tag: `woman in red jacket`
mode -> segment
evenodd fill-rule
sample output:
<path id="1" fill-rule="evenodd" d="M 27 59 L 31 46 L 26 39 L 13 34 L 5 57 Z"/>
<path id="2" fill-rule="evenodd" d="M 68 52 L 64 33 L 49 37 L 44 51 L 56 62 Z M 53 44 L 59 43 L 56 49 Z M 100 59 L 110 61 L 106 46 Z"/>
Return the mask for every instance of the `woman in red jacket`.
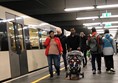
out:
<path id="1" fill-rule="evenodd" d="M 59 76 L 60 74 L 60 55 L 61 55 L 63 50 L 62 47 L 60 40 L 60 39 L 54 36 L 54 31 L 50 31 L 49 33 L 49 37 L 47 37 L 46 41 L 44 43 L 45 47 L 46 45 L 46 49 L 45 53 L 47 57 L 48 61 L 49 71 L 51 79 L 53 76 L 53 69 L 52 64 L 54 61 L 54 67 L 55 65 L 57 75 Z"/>

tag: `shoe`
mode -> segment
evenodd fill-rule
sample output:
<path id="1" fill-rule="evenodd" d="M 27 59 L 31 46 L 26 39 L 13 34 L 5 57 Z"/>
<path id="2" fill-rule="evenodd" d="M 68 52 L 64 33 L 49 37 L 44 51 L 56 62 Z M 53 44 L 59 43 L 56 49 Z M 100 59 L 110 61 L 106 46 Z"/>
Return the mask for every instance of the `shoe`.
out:
<path id="1" fill-rule="evenodd" d="M 110 70 L 113 75 L 115 72 L 115 71 L 112 67 Z"/>
<path id="2" fill-rule="evenodd" d="M 112 68 L 111 67 L 110 71 L 114 72 L 116 71 Z"/>
<path id="3" fill-rule="evenodd" d="M 98 70 L 98 74 L 101 74 L 101 70 Z"/>
<path id="4" fill-rule="evenodd" d="M 50 74 L 50 78 L 52 79 L 53 77 L 54 76 Z"/>
<path id="5" fill-rule="evenodd" d="M 93 74 L 96 74 L 96 72 L 97 71 L 93 70 Z"/>
<path id="6" fill-rule="evenodd" d="M 109 74 L 113 73 L 109 70 L 106 72 Z"/>

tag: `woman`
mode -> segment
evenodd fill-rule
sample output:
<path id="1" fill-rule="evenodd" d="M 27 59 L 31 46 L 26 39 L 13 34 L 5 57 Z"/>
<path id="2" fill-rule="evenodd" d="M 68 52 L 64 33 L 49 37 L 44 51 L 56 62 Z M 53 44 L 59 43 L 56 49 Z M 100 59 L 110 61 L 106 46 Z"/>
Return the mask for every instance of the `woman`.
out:
<path id="1" fill-rule="evenodd" d="M 103 41 L 103 52 L 105 61 L 106 71 L 109 73 L 115 73 L 114 67 L 113 54 L 116 53 L 116 44 L 114 40 L 110 37 L 109 31 L 107 28 L 104 32 L 105 36 L 104 34 Z"/>
<path id="2" fill-rule="evenodd" d="M 53 69 L 52 64 L 54 61 L 54 67 L 55 65 L 57 75 L 59 76 L 60 74 L 60 55 L 61 55 L 63 50 L 62 47 L 61 43 L 59 39 L 59 38 L 54 36 L 54 31 L 50 31 L 49 33 L 49 37 L 47 37 L 46 41 L 44 43 L 45 47 L 46 45 L 46 49 L 45 53 L 47 57 L 48 61 L 49 71 L 51 79 L 53 76 Z"/>
<path id="3" fill-rule="evenodd" d="M 86 34 L 85 36 L 84 32 L 80 32 L 80 42 L 81 50 L 84 54 L 83 66 L 84 68 L 87 64 L 87 56 L 86 58 L 87 47 L 86 43 L 87 39 Z"/>

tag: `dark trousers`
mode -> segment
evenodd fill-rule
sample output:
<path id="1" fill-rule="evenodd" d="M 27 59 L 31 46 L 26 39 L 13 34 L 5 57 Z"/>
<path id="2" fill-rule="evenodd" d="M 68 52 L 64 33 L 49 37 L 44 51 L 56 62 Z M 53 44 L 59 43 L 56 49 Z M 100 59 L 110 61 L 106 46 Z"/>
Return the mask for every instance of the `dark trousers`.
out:
<path id="1" fill-rule="evenodd" d="M 62 57 L 64 62 L 65 70 L 67 70 L 67 63 L 66 54 L 63 54 Z"/>
<path id="2" fill-rule="evenodd" d="M 92 64 L 92 70 L 96 70 L 96 66 L 95 62 L 97 61 L 98 70 L 101 70 L 101 58 L 100 54 L 92 54 L 92 62 L 91 60 Z"/>
<path id="3" fill-rule="evenodd" d="M 113 55 L 109 55 L 105 56 L 104 54 L 105 65 L 107 69 L 106 68 L 107 71 L 111 69 L 111 68 L 115 68 L 114 67 Z"/>
<path id="4" fill-rule="evenodd" d="M 83 64 L 84 65 L 88 64 L 87 63 L 87 58 L 86 54 L 87 50 L 83 50 L 85 51 L 82 51 L 84 55 Z"/>
<path id="5" fill-rule="evenodd" d="M 60 55 L 57 55 L 51 54 L 47 56 L 48 61 L 49 71 L 50 75 L 53 75 L 53 68 L 52 64 L 54 63 L 55 69 L 56 67 L 56 72 L 59 73 L 60 73 Z"/>

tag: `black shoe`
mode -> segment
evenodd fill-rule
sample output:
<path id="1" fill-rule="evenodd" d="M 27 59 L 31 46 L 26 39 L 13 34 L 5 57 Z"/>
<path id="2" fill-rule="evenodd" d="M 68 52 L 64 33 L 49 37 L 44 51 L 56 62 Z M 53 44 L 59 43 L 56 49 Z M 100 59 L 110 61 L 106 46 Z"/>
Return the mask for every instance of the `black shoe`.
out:
<path id="1" fill-rule="evenodd" d="M 96 72 L 97 71 L 93 70 L 93 74 L 96 74 Z"/>
<path id="2" fill-rule="evenodd" d="M 98 70 L 98 74 L 101 74 L 101 70 Z"/>
<path id="3" fill-rule="evenodd" d="M 60 76 L 60 72 L 57 72 L 57 76 Z"/>
<path id="4" fill-rule="evenodd" d="M 50 74 L 50 78 L 53 78 L 53 74 Z"/>

